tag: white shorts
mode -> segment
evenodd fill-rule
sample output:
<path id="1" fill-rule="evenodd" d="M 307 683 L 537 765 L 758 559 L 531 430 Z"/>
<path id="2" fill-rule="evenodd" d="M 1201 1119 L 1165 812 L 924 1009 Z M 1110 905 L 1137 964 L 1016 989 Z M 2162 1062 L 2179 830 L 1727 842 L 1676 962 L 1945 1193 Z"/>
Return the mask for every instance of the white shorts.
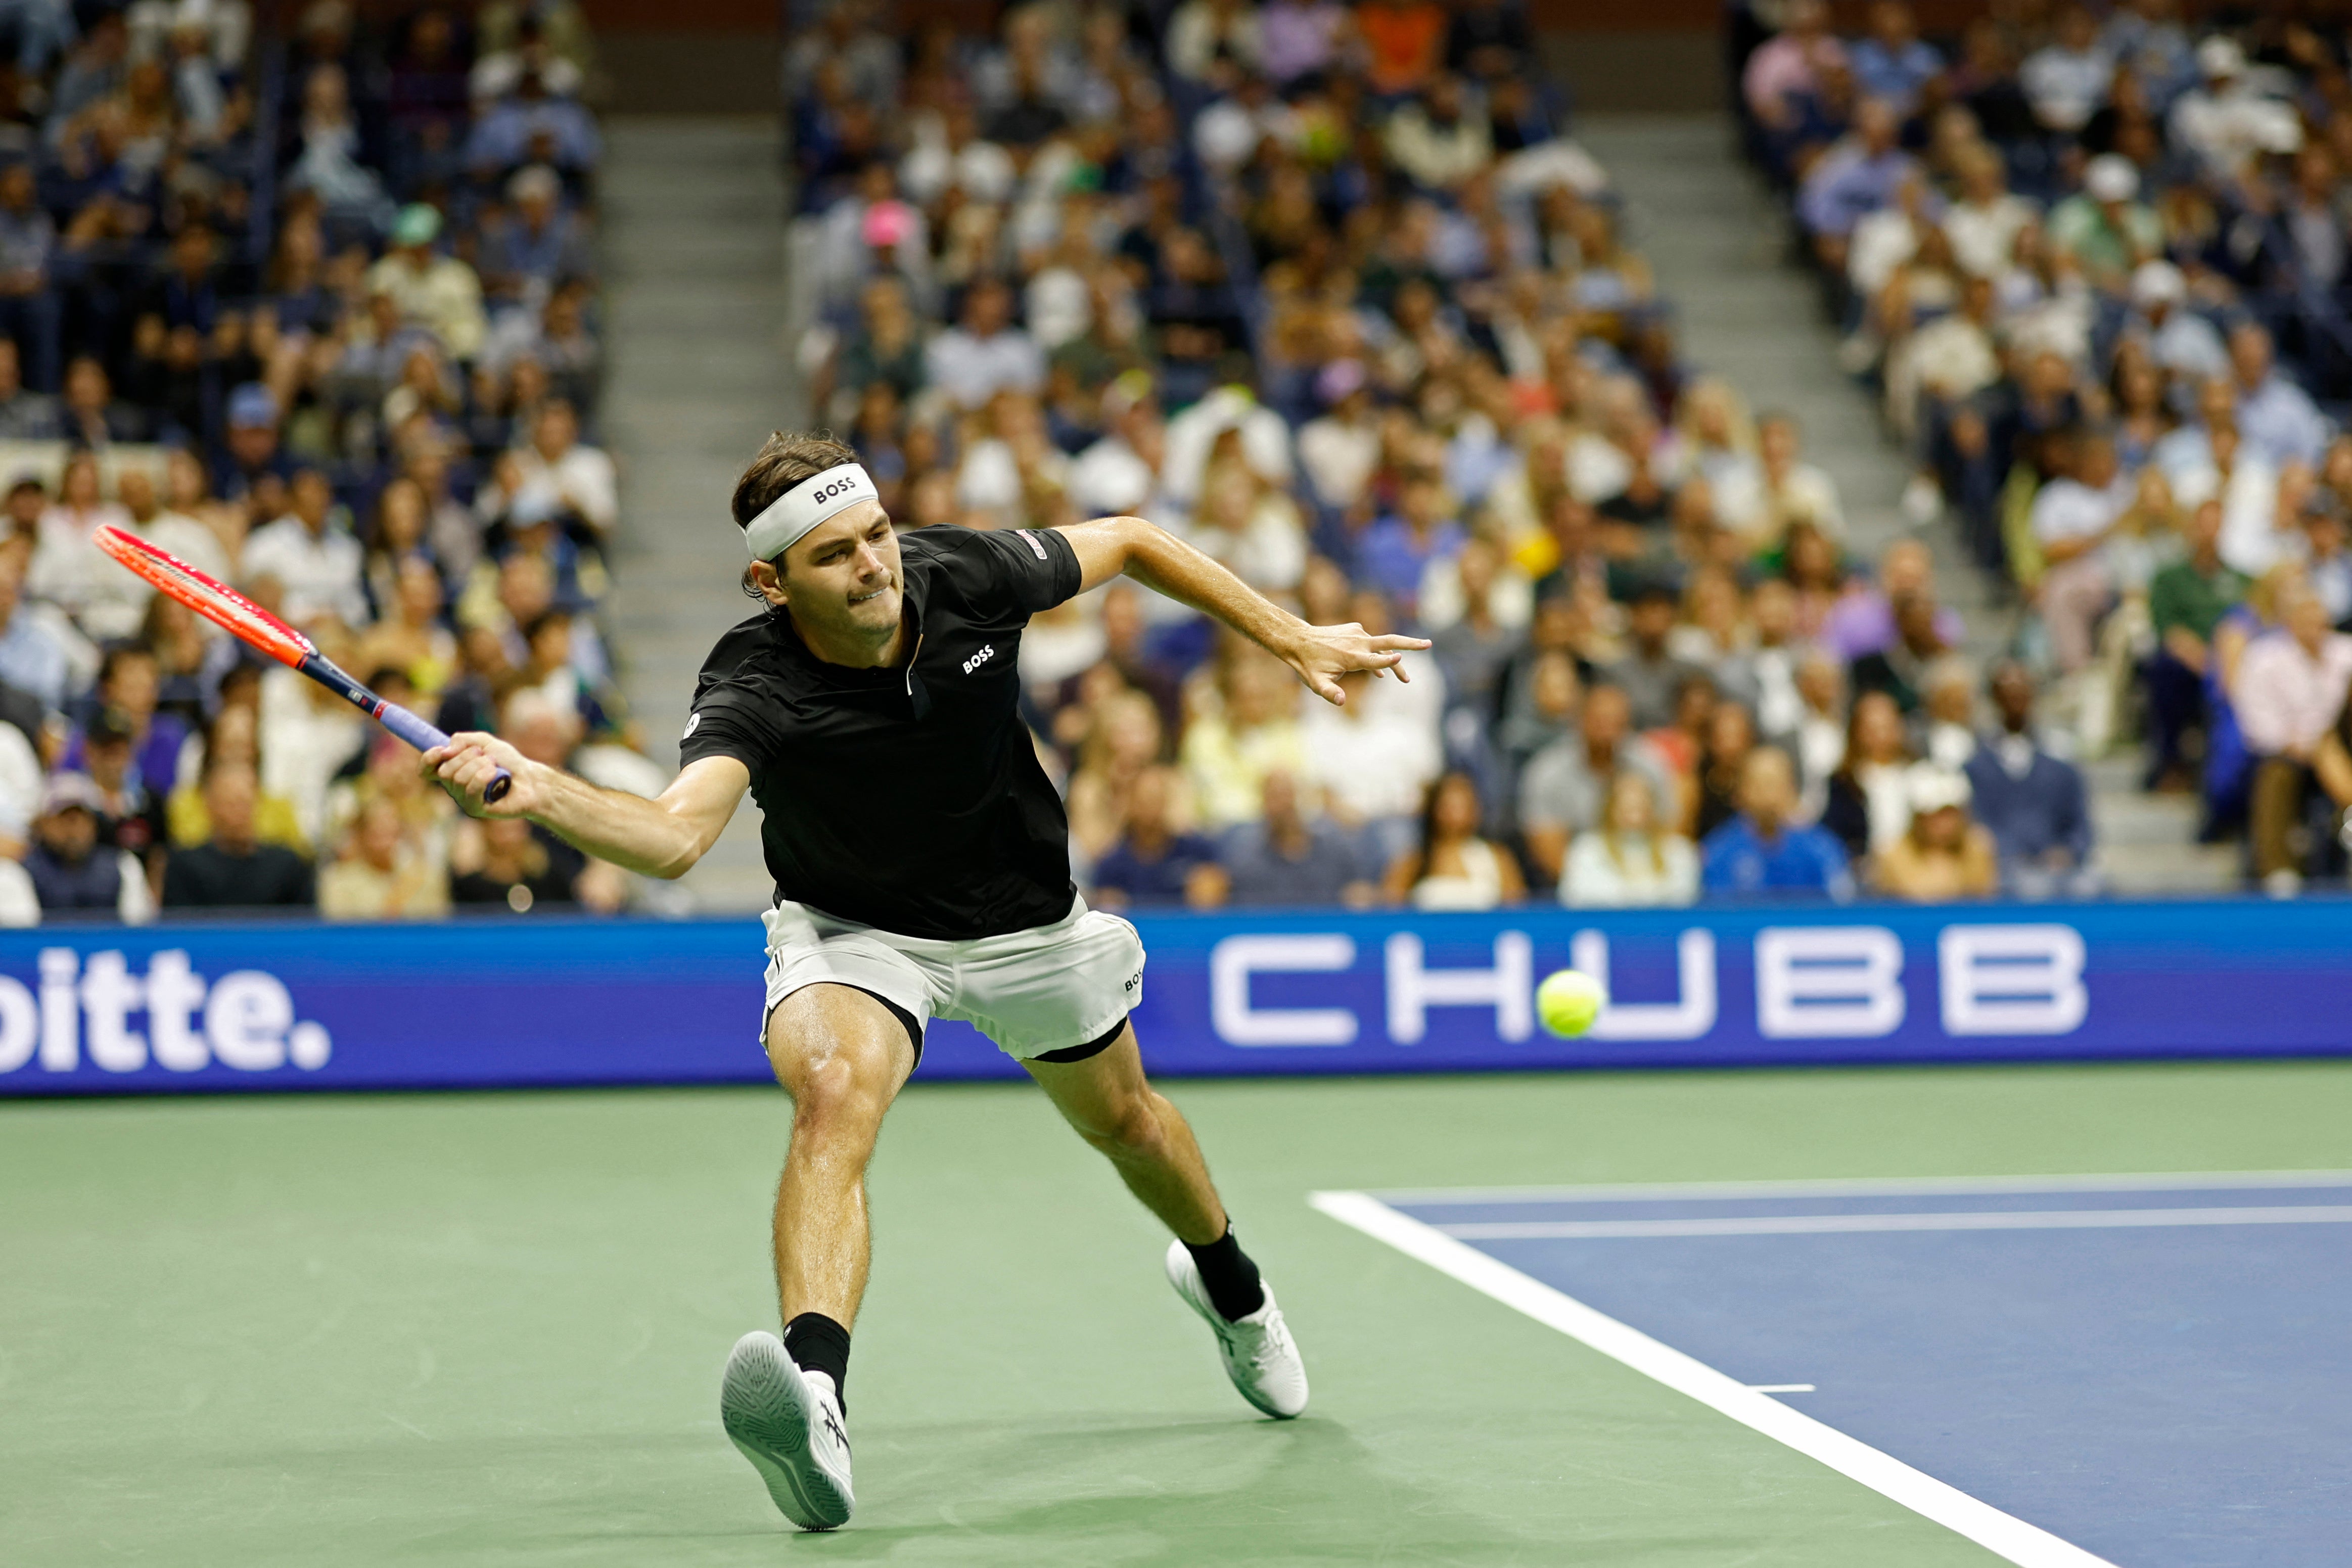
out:
<path id="1" fill-rule="evenodd" d="M 1075 899 L 1070 914 L 1053 924 L 995 936 L 955 941 L 919 939 L 846 921 L 802 904 L 784 902 L 764 914 L 770 955 L 761 1029 L 764 1047 L 766 1020 L 782 1000 L 807 985 L 834 982 L 883 996 L 924 1024 L 935 1016 L 969 1022 L 1017 1060 L 1090 1044 L 1111 1032 L 1140 999 L 1145 952 L 1133 925 Z"/>

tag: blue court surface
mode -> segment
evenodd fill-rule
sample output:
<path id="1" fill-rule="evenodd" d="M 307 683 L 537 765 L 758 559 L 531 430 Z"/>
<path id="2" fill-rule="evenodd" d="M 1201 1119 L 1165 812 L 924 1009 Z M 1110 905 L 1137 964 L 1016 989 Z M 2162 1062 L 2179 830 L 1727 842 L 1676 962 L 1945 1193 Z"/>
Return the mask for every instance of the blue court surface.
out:
<path id="1" fill-rule="evenodd" d="M 2336 1173 L 1317 1194 L 1318 1206 L 1960 1530 L 2018 1563 L 2151 1568 L 2341 1568 L 2352 1553 L 2352 1174 Z"/>

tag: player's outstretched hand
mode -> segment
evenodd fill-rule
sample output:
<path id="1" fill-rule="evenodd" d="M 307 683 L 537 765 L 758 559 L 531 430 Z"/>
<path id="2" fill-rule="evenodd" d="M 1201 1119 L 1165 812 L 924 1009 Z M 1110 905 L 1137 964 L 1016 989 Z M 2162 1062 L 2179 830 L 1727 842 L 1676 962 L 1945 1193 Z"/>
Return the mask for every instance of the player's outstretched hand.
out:
<path id="1" fill-rule="evenodd" d="M 1400 680 L 1410 679 L 1399 664 L 1405 651 L 1426 649 L 1432 646 L 1427 639 L 1394 635 L 1371 636 L 1358 623 L 1338 626 L 1300 627 L 1290 648 L 1285 651 L 1285 658 L 1312 691 L 1335 706 L 1345 706 L 1346 697 L 1336 678 L 1353 671 L 1367 670 L 1378 676 L 1393 669 Z"/>
<path id="2" fill-rule="evenodd" d="M 484 732 L 469 731 L 454 734 L 448 743 L 423 753 L 419 765 L 421 775 L 445 788 L 468 816 L 476 817 L 515 817 L 528 815 L 541 804 L 538 767 L 508 742 Z M 513 775 L 513 786 L 498 803 L 489 805 L 483 801 L 483 792 L 502 767 Z"/>

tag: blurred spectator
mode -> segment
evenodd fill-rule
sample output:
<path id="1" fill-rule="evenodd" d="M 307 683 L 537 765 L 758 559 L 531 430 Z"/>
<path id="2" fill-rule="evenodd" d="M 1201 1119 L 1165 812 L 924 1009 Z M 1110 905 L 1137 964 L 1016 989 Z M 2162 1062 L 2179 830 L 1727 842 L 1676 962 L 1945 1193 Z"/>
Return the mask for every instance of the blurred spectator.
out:
<path id="1" fill-rule="evenodd" d="M 364 624 L 368 617 L 362 581 L 363 552 L 322 472 L 308 468 L 296 473 L 289 489 L 289 513 L 255 530 L 245 544 L 240 561 L 246 580 L 268 577 L 279 585 L 281 615 L 299 627 L 326 616 L 347 626 Z"/>
<path id="2" fill-rule="evenodd" d="M 1401 849 L 1413 816 L 1444 763 L 1439 735 L 1412 710 L 1378 701 L 1373 675 L 1360 670 L 1339 679 L 1347 702 L 1339 708 L 1316 701 L 1297 730 L 1307 763 L 1300 777 L 1319 791 L 1339 820 L 1352 829 L 1369 830 L 1372 840 L 1385 850 Z"/>
<path id="3" fill-rule="evenodd" d="M 1866 98 L 1857 107 L 1851 133 L 1839 141 L 1807 173 L 1799 195 L 1798 211 L 1819 260 L 1831 272 L 1843 272 L 1853 227 L 1864 216 L 1893 204 L 1900 185 L 1914 173 L 1915 162 L 1900 146 L 1900 124 L 1895 110 L 1883 100 Z"/>
<path id="4" fill-rule="evenodd" d="M 1785 133 L 1796 130 L 1807 104 L 1820 100 L 1826 72 L 1847 68 L 1847 55 L 1841 42 L 1830 32 L 1831 11 L 1825 0 L 1790 0 L 1782 9 L 1782 29 L 1748 57 L 1740 85 L 1745 103 L 1757 121 L 1769 131 Z"/>
<path id="5" fill-rule="evenodd" d="M 1902 0 L 1874 0 L 1868 11 L 1868 33 L 1849 50 L 1849 62 L 1857 88 L 1865 95 L 1886 102 L 1899 114 L 1907 116 L 1915 110 L 1925 89 L 1941 74 L 1945 63 L 1937 49 L 1919 38 L 1912 7 Z"/>
<path id="6" fill-rule="evenodd" d="M 1820 825 L 1837 837 L 1851 859 L 1859 862 L 1890 845 L 1908 828 L 1911 814 L 1909 778 L 1914 765 L 1900 711 L 1886 692 L 1866 690 L 1856 693 L 1852 706 L 1843 763 L 1831 778 Z"/>
<path id="7" fill-rule="evenodd" d="M 309 861 L 285 847 L 261 842 L 256 833 L 256 810 L 259 795 L 259 782 L 249 765 L 224 761 L 208 767 L 202 787 L 211 834 L 205 843 L 173 853 L 166 866 L 162 901 L 166 910 L 310 906 L 314 900 L 314 879 Z"/>
<path id="8" fill-rule="evenodd" d="M 609 533 L 618 518 L 616 476 L 612 458 L 601 449 L 580 444 L 577 415 L 569 403 L 556 398 L 541 407 L 532 424 L 530 444 L 515 448 L 517 481 L 525 490 L 541 492 L 554 500 L 558 515 L 585 526 L 590 538 L 601 539 Z"/>
<path id="9" fill-rule="evenodd" d="M 450 354 L 460 361 L 470 361 L 480 350 L 488 331 L 480 283 L 472 267 L 454 256 L 435 254 L 434 247 L 443 228 L 443 215 L 433 205 L 418 202 L 403 208 L 392 226 L 390 251 L 369 269 L 366 281 L 370 292 L 388 298 L 402 320 L 433 333 Z"/>
<path id="10" fill-rule="evenodd" d="M 490 818 L 468 825 L 452 853 L 449 898 L 459 910 L 502 908 L 515 914 L 557 912 L 576 908 L 576 884 L 582 869 L 578 852 L 545 835 L 521 818 Z"/>
<path id="11" fill-rule="evenodd" d="M 87 451 L 71 455 L 64 467 L 57 501 L 40 516 L 38 538 L 25 586 L 28 592 L 64 609 L 84 634 L 98 641 L 123 637 L 135 630 L 150 591 L 136 578 L 103 557 L 91 537 L 100 526 L 121 526 L 130 521 L 125 510 L 102 499 L 97 458 Z"/>
<path id="12" fill-rule="evenodd" d="M 0 330 L 10 341 L 6 380 L 15 384 L 20 363 L 29 370 L 29 384 L 42 394 L 53 394 L 60 384 L 61 303 L 53 284 L 58 240 L 55 222 L 39 204 L 35 170 L 28 162 L 16 161 L 0 169 Z M 5 433 L 16 439 L 54 437 L 55 401 L 48 401 L 47 423 L 32 416 L 34 405 L 17 406 L 19 399 L 29 395 L 10 384 L 6 408 L 0 413 L 14 426 Z"/>
<path id="13" fill-rule="evenodd" d="M 2207 174 L 2224 180 L 2240 176 L 2264 153 L 2292 153 L 2302 142 L 2302 131 L 2292 105 L 2280 101 L 2250 78 L 2242 47 L 2230 36 L 2214 34 L 2198 43 L 2195 58 L 2202 84 L 2183 94 L 2171 106 L 2168 129 L 2172 140 L 2199 161 Z"/>
<path id="14" fill-rule="evenodd" d="M 23 609 L 21 602 L 26 558 L 24 549 L 0 547 L 0 682 L 32 695 L 51 710 L 63 708 L 72 676 L 68 657 L 51 632 Z"/>
<path id="15" fill-rule="evenodd" d="M 1227 663 L 1220 685 L 1223 710 L 1196 719 L 1183 737 L 1180 757 L 1202 826 L 1213 832 L 1253 820 L 1260 809 L 1265 778 L 1278 769 L 1300 777 L 1313 776 L 1313 767 L 1296 715 L 1302 689 L 1287 667 L 1251 647 L 1237 649 Z"/>
<path id="16" fill-rule="evenodd" d="M 1703 669 L 1669 653 L 1668 645 L 1679 610 L 1678 599 L 1670 585 L 1653 579 L 1634 590 L 1626 616 L 1628 647 L 1624 656 L 1607 668 L 1606 678 L 1625 694 L 1633 728 L 1643 731 L 1661 730 L 1674 722 L 1680 693 L 1692 678 L 1705 675 Z"/>
<path id="17" fill-rule="evenodd" d="M 21 357 L 15 342 L 0 336 L 0 439 L 26 441 L 58 439 L 63 435 L 58 400 L 52 395 L 26 390 L 18 375 Z"/>
<path id="18" fill-rule="evenodd" d="M 1475 782 L 1465 773 L 1449 772 L 1432 784 L 1427 790 L 1417 844 L 1400 854 L 1390 865 L 1383 885 L 1390 900 L 1424 910 L 1492 909 L 1524 897 L 1527 889 L 1518 866 L 1505 850 L 1478 835 L 1483 813 Z"/>
<path id="19" fill-rule="evenodd" d="M 1638 771 L 1651 783 L 1656 801 L 1675 798 L 1671 771 L 1646 742 L 1632 734 L 1630 703 L 1621 687 L 1597 683 L 1586 693 L 1577 731 L 1550 743 L 1530 758 L 1519 783 L 1518 818 L 1531 860 L 1543 878 L 1556 884 L 1561 874 L 1571 837 L 1599 827 L 1612 779 L 1622 770 Z"/>
<path id="20" fill-rule="evenodd" d="M 1093 874 L 1093 900 L 1105 908 L 1170 906 L 1213 907 L 1224 901 L 1228 879 L 1213 844 L 1202 835 L 1179 830 L 1171 821 L 1173 778 L 1165 769 L 1151 768 L 1138 775 L 1129 789 L 1123 834 L 1095 864 Z"/>
<path id="21" fill-rule="evenodd" d="M 2033 500 L 2029 523 L 2046 565 L 2040 586 L 2043 621 L 2049 631 L 2053 658 L 2063 674 L 2080 670 L 2093 657 L 2094 628 L 2114 600 L 2116 581 L 2102 548 L 2126 515 L 2130 495 L 2111 439 L 2096 432 L 2082 432 L 2063 442 L 2060 475 L 2042 487 Z"/>
<path id="22" fill-rule="evenodd" d="M 2231 330 L 2228 344 L 2238 428 L 2253 454 L 2275 468 L 2292 462 L 2316 467 L 2322 459 L 2331 427 L 2306 392 L 2275 367 L 2271 333 L 2256 322 L 2245 321 Z"/>
<path id="23" fill-rule="evenodd" d="M 216 765 L 242 766 L 261 774 L 260 719 L 256 708 L 246 702 L 225 702 L 199 742 L 199 777 L 169 788 L 163 810 L 171 847 L 192 847 L 214 837 L 207 794 L 200 774 Z M 254 836 L 262 842 L 282 846 L 299 853 L 307 850 L 310 841 L 294 799 L 265 787 L 257 795 L 252 812 Z M 94 757 L 109 725 L 121 725 L 121 721 L 102 713 L 89 732 Z M 138 775 L 142 787 L 152 788 L 143 773 Z"/>
<path id="24" fill-rule="evenodd" d="M 2223 616 L 2244 598 L 2251 580 L 2223 563 L 2219 549 L 2223 510 L 2219 499 L 2209 499 L 2191 510 L 2184 532 L 2187 555 L 2156 573 L 2149 588 L 2149 612 L 2157 644 L 2144 667 L 2148 700 L 2151 752 L 2145 782 L 2148 788 L 2189 788 L 2183 743 L 2186 734 L 2205 723 L 2205 687 L 2212 668 L 2212 637 Z"/>
<path id="25" fill-rule="evenodd" d="M 1629 771 L 1613 775 L 1599 826 L 1578 835 L 1570 847 L 1559 888 L 1559 902 L 1574 907 L 1626 907 L 1689 904 L 1699 896 L 1698 858 L 1690 839 L 1664 826 L 1651 781 L 1639 773 Z"/>
<path id="26" fill-rule="evenodd" d="M 1942 618 L 1934 601 L 1923 593 L 1900 599 L 1894 605 L 1895 637 L 1886 647 L 1855 658 L 1848 673 L 1853 693 L 1880 692 L 1889 696 L 1905 714 L 1918 709 L 1927 672 L 1952 647 L 1942 633 Z"/>
<path id="27" fill-rule="evenodd" d="M 1851 897 L 1852 882 L 1846 855 L 1835 838 L 1820 827 L 1803 825 L 1793 817 L 1798 805 L 1795 773 L 1787 754 L 1773 747 L 1760 747 L 1750 756 L 1740 785 L 1740 813 L 1708 837 L 1702 847 L 1702 886 L 1710 895 Z"/>
<path id="28" fill-rule="evenodd" d="M 1045 366 L 1042 353 L 1028 334 L 1012 323 L 1013 294 L 1000 279 L 988 277 L 975 280 L 966 290 L 960 324 L 934 337 L 926 353 L 926 378 L 962 409 L 978 409 L 1003 388 L 1032 394 L 1044 386 Z"/>
<path id="29" fill-rule="evenodd" d="M 97 785 L 80 773 L 59 773 L 49 781 L 33 826 L 34 842 L 23 858 L 44 915 L 51 919 L 76 914 L 106 914 L 128 923 L 142 923 L 152 917 L 154 904 L 144 869 L 136 855 L 104 843 L 100 829 L 106 804 Z"/>
<path id="30" fill-rule="evenodd" d="M 320 911 L 330 919 L 371 920 L 435 918 L 447 913 L 451 903 L 445 866 L 409 830 L 394 800 L 377 796 L 362 806 L 351 828 L 341 856 L 320 875 L 318 890 Z"/>
<path id="31" fill-rule="evenodd" d="M 1261 821 L 1237 829 L 1222 859 L 1230 884 L 1229 901 L 1235 906 L 1305 906 L 1338 903 L 1365 908 L 1378 898 L 1378 888 L 1363 875 L 1359 855 L 1345 835 L 1327 824 L 1308 820 L 1302 809 L 1298 783 L 1288 773 L 1276 771 L 1265 777 Z"/>
<path id="32" fill-rule="evenodd" d="M 1871 858 L 1873 885 L 1891 896 L 1915 902 L 1939 902 L 1991 896 L 1998 885 L 1993 838 L 1983 827 L 1970 821 L 1968 809 L 1971 791 L 1967 777 L 1949 770 L 1928 765 L 1913 770 L 1907 780 L 1911 819 L 1906 833 Z"/>
<path id="33" fill-rule="evenodd" d="M 2257 760 L 2252 798 L 2251 834 L 2254 873 L 2268 892 L 2289 895 L 2301 889 L 2303 858 L 2296 844 L 2312 777 L 2312 759 L 2352 689 L 2352 637 L 2331 629 L 2323 603 L 2300 583 L 2282 597 L 2282 629 L 2255 638 L 2242 656 L 2231 694 L 2247 745 Z"/>
<path id="34" fill-rule="evenodd" d="M 2094 838 L 2084 777 L 2077 768 L 2048 752 L 2032 730 L 2035 689 L 2030 670 L 2015 660 L 1996 666 L 1988 687 L 2000 721 L 2000 731 L 1986 737 L 1966 766 L 1978 819 L 1990 831 L 2000 857 L 2001 882 L 2012 895 L 2031 899 L 2090 897 L 2101 889 L 2090 865 Z"/>
<path id="35" fill-rule="evenodd" d="M 2107 83 L 2115 73 L 2115 61 L 2098 38 L 2098 21 L 2086 5 L 2063 6 L 2050 40 L 2028 56 L 2018 68 L 2018 83 L 2047 131 L 2078 132 L 2107 96 Z"/>

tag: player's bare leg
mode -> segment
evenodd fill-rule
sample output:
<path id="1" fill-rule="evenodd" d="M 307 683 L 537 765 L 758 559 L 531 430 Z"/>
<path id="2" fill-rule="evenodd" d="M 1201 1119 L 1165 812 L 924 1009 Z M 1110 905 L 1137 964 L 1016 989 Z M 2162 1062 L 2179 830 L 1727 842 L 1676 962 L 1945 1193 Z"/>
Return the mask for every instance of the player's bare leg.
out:
<path id="1" fill-rule="evenodd" d="M 1024 1062 L 1073 1130 L 1110 1161 L 1129 1190 L 1182 1241 L 1198 1245 L 1211 1244 L 1225 1234 L 1228 1222 L 1195 1138 L 1181 1112 L 1146 1081 L 1131 1025 L 1110 1047 L 1078 1062 Z"/>
<path id="2" fill-rule="evenodd" d="M 885 1114 L 914 1067 L 913 1048 L 904 1026 L 875 998 L 847 986 L 826 984 L 803 987 L 781 1002 L 768 1018 L 767 1050 L 775 1077 L 794 1101 L 791 1140 L 775 1199 L 772 1236 L 780 1308 L 785 1323 L 807 1312 L 819 1312 L 846 1327 L 852 1326 L 867 1279 L 871 1240 L 864 1179 Z"/>
<path id="3" fill-rule="evenodd" d="M 778 1510 L 806 1530 L 833 1529 L 846 1521 L 854 1506 L 842 1394 L 852 1324 L 866 1284 L 871 1247 L 864 1178 L 884 1116 L 915 1064 L 907 1028 L 875 999 L 845 985 L 817 984 L 794 992 L 770 1014 L 767 1045 L 772 1069 L 794 1101 L 791 1141 L 777 1192 L 773 1225 L 774 1259 L 785 1337 L 758 1331 L 743 1336 L 730 1356 L 722 1385 L 721 1417 L 730 1438 L 761 1474 Z"/>
<path id="4" fill-rule="evenodd" d="M 1127 1026 L 1110 1047 L 1075 1063 L 1029 1061 L 1023 1063 L 1079 1136 L 1108 1157 L 1131 1193 L 1176 1234 L 1165 1258 L 1170 1283 L 1214 1331 L 1226 1373 L 1245 1399 L 1268 1415 L 1287 1417 L 1303 1412 L 1308 1394 L 1303 1364 L 1270 1289 L 1236 1243 L 1196 1140 L 1184 1118 L 1145 1078 L 1132 1026 Z"/>

